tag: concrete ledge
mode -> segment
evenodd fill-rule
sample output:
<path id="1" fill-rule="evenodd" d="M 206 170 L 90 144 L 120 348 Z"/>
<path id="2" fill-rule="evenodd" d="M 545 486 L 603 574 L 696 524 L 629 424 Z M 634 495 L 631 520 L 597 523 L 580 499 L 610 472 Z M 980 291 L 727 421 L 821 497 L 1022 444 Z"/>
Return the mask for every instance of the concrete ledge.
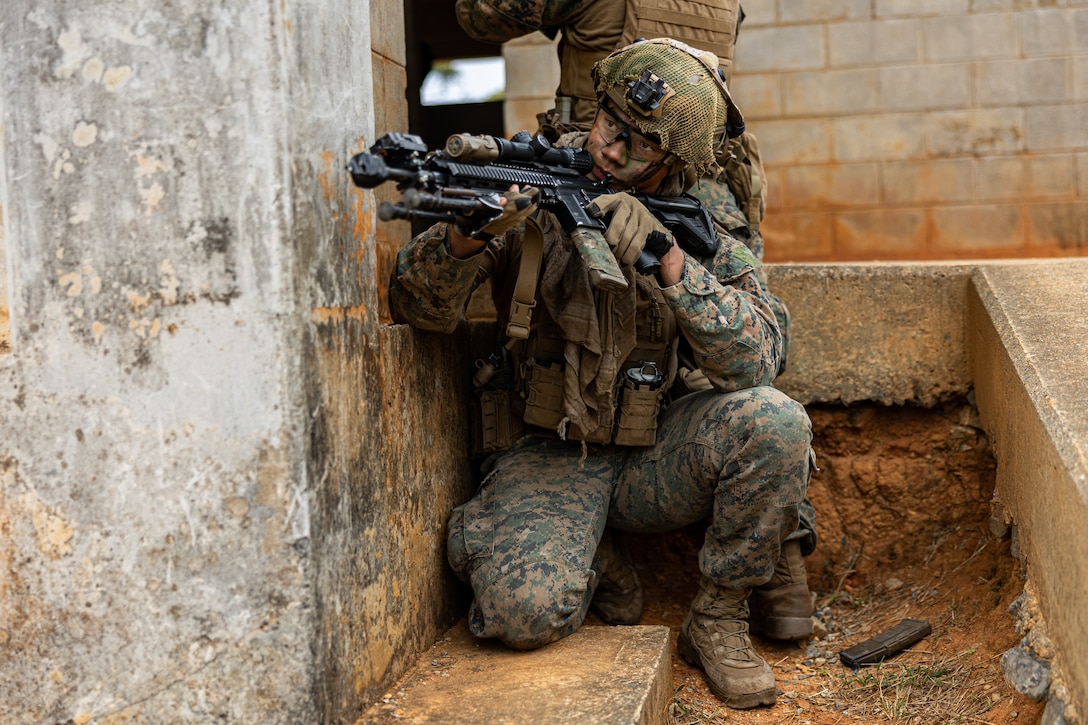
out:
<path id="1" fill-rule="evenodd" d="M 1017 524 L 1020 549 L 1038 597 L 1072 703 L 1079 708 L 1088 707 L 1088 659 L 1080 655 L 1088 629 L 1088 536 L 1084 523 L 1088 518 L 1088 315 L 1088 260 L 1065 259 L 966 264 L 769 265 L 769 287 L 786 302 L 794 318 L 789 369 L 775 384 L 803 403 L 849 403 L 868 400 L 891 404 L 927 405 L 973 392 L 998 463 L 996 496 L 1009 523 Z"/>
<path id="2" fill-rule="evenodd" d="M 872 401 L 890 405 L 909 404 L 927 406 L 966 395 L 972 386 L 965 334 L 967 293 L 974 264 L 918 263 L 815 264 L 774 264 L 766 267 L 770 289 L 785 301 L 792 315 L 792 340 L 788 370 L 775 384 L 803 404 Z M 468 311 L 469 318 L 482 321 L 496 318 L 486 284 L 472 297 Z"/>
<path id="3" fill-rule="evenodd" d="M 1063 260 L 1048 263 L 982 266 L 973 274 L 969 310 L 970 339 L 977 404 L 998 461 L 996 494 L 1010 522 L 1017 525 L 1021 550 L 1036 590 L 1072 701 L 1082 708 L 1088 703 L 1088 659 L 1081 654 L 1088 629 L 1088 535 L 1084 526 L 1088 518 L 1088 322 L 1088 262 Z"/>
<path id="4" fill-rule="evenodd" d="M 775 382 L 777 386 L 802 403 L 875 401 L 888 405 L 913 404 L 927 406 L 966 394 L 971 386 L 964 324 L 971 265 L 930 263 L 895 264 L 876 263 L 847 265 L 768 265 L 769 288 L 787 304 L 792 316 L 791 347 L 787 371 Z"/>
<path id="5" fill-rule="evenodd" d="M 581 722 L 620 725 L 654 725 L 665 723 L 671 677 L 669 628 L 662 626 L 623 627 L 584 626 L 575 634 L 541 649 L 525 652 L 511 650 L 495 640 L 479 640 L 470 634 L 463 620 L 437 642 L 387 696 L 370 709 L 355 725 L 382 723 L 440 723 L 444 724 Z"/>

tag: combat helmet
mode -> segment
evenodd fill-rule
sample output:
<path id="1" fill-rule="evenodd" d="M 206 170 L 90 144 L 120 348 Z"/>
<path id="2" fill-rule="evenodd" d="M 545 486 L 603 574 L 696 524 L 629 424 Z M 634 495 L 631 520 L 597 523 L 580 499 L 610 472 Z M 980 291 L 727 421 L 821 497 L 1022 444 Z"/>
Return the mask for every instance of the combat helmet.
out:
<path id="1" fill-rule="evenodd" d="M 599 104 L 609 99 L 629 116 L 641 132 L 659 139 L 663 149 L 681 160 L 700 175 L 716 171 L 715 150 L 728 138 L 740 136 L 744 131 L 744 119 L 730 95 L 716 55 L 670 38 L 638 41 L 614 52 L 596 63 L 593 69 L 594 86 Z"/>

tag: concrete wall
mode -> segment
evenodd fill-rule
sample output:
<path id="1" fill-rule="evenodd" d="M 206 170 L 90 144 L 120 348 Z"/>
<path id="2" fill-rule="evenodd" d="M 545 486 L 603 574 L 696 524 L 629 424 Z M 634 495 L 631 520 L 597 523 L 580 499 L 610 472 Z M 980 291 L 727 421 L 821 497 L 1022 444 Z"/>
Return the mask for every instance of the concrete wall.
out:
<path id="1" fill-rule="evenodd" d="M 0 18 L 3 75 L 4 175 L 4 238 L 11 275 L 12 354 L 2 360 L 0 391 L 0 578 L 0 720 L 7 722 L 85 722 L 97 718 L 195 721 L 268 712 L 299 718 L 313 709 L 311 635 L 315 621 L 307 563 L 309 528 L 302 390 L 288 383 L 301 375 L 298 349 L 306 319 L 298 315 L 292 161 L 319 162 L 313 146 L 293 158 L 288 93 L 294 85 L 292 15 L 278 8 L 206 2 L 153 11 L 135 3 L 87 6 L 68 2 L 5 3 Z M 252 682 L 252 687 L 227 690 L 223 682 Z"/>
<path id="2" fill-rule="evenodd" d="M 906 265 L 876 263 L 848 265 L 774 265 L 767 268 L 769 284 L 787 304 L 791 312 L 791 342 L 787 370 L 774 384 L 802 403 L 852 403 L 871 400 L 887 405 L 913 405 L 932 406 L 946 400 L 961 399 L 970 392 L 972 385 L 968 348 L 965 340 L 966 297 L 972 266 L 940 263 Z"/>
<path id="3" fill-rule="evenodd" d="M 8 309 L 9 305 L 7 292 L 8 282 L 8 273 L 4 248 L 2 207 L 0 210 L 0 356 L 10 351 L 10 325 Z M 3 146 L 3 127 L 0 125 L 0 154 L 2 154 Z M 0 179 L 4 178 L 0 174 Z"/>
<path id="4" fill-rule="evenodd" d="M 1088 253 L 1088 69 L 1088 3 L 1033 0 L 946 0 L 927 2 L 852 0 L 800 3 L 783 0 L 745 0 L 746 18 L 737 45 L 736 97 L 761 145 L 772 187 L 765 230 L 767 259 L 773 261 L 1051 256 Z"/>
<path id="5" fill-rule="evenodd" d="M 349 722 L 399 674 L 398 666 L 449 624 L 458 601 L 441 555 L 442 524 L 469 480 L 457 453 L 467 442 L 463 421 L 446 411 L 464 409 L 462 350 L 405 329 L 380 327 L 373 196 L 352 188 L 342 166 L 372 141 L 375 118 L 404 117 L 404 28 L 399 4 L 300 0 L 252 5 L 210 0 L 160 6 L 129 0 L 103 4 L 19 0 L 0 7 L 0 214 L 2 229 L 0 324 L 11 316 L 10 351 L 0 350 L 0 711 L 1 722 Z M 422 423 L 442 414 L 452 426 L 435 439 Z M 427 391 L 426 401 L 404 402 L 405 391 Z"/>
<path id="6" fill-rule="evenodd" d="M 997 515 L 1018 527 L 1018 544 L 1045 619 L 1045 631 L 1051 640 L 1069 697 L 1083 715 L 1088 704 L 1088 658 L 1084 657 L 1082 642 L 1088 630 L 1088 570 L 1082 564 L 1088 557 L 1088 537 L 1083 530 L 1088 511 L 1088 377 L 1084 374 L 1088 350 L 1088 319 L 1067 312 L 1088 306 L 1088 260 L 980 267 L 973 275 L 968 306 L 974 381 L 980 415 L 998 461 L 995 498 L 1002 503 Z M 1079 721 L 1066 713 L 1070 723 Z"/>
<path id="7" fill-rule="evenodd" d="M 450 508 L 468 496 L 466 393 L 473 339 L 425 334 L 380 323 L 384 272 L 408 225 L 375 225 L 377 195 L 352 189 L 342 169 L 349 155 L 370 145 L 376 127 L 403 127 L 404 49 L 400 3 L 296 0 L 257 6 L 207 0 L 152 9 L 137 0 L 87 6 L 67 0 L 17 1 L 0 8 L 0 215 L 12 346 L 0 362 L 0 722 L 349 722 L 378 697 L 464 608 L 463 593 L 444 565 L 442 530 Z M 823 291 L 791 267 L 770 276 L 799 315 L 791 389 L 809 399 L 921 402 L 959 393 L 966 384 L 955 311 L 925 306 L 932 298 L 963 299 L 963 270 L 917 274 L 894 269 L 817 270 Z M 802 340 L 818 340 L 819 308 L 802 295 L 822 292 L 825 304 L 862 308 L 881 279 L 912 301 L 904 316 L 872 310 L 828 329 L 848 337 L 868 325 L 888 325 L 856 343 L 859 352 L 882 351 L 870 366 L 879 383 L 840 375 L 842 365 L 807 366 Z M 902 375 L 881 374 L 897 335 L 912 356 Z M 818 381 L 825 374 L 852 384 L 837 393 Z M 948 331 L 944 348 L 932 330 Z"/>
<path id="8" fill-rule="evenodd" d="M 502 48 L 506 71 L 506 86 L 504 98 L 504 126 L 508 136 L 522 130 L 535 131 L 538 126 L 536 118 L 537 114 L 554 106 L 555 91 L 559 83 L 559 65 L 556 52 L 557 38 L 554 42 L 538 32 L 505 43 Z"/>

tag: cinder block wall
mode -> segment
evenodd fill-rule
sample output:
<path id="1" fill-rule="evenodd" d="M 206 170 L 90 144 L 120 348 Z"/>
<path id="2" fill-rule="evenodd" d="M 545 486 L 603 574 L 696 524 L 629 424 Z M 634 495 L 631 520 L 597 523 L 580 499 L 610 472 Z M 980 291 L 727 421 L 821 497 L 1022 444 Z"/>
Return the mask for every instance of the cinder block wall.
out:
<path id="1" fill-rule="evenodd" d="M 744 0 L 745 19 L 738 40 L 731 88 L 761 146 L 769 177 L 770 203 L 764 230 L 767 262 L 1046 257 L 1088 254 L 1088 1 L 1054 3 L 1043 0 L 854 0 Z M 535 113 L 551 106 L 559 71 L 553 48 L 541 34 L 507 44 L 507 132 L 533 126 Z"/>
<path id="2" fill-rule="evenodd" d="M 761 144 L 771 186 L 770 207 L 765 229 L 767 261 L 890 259 L 930 259 L 1075 255 L 1088 253 L 1088 3 L 1033 0 L 835 0 L 802 3 L 789 0 L 745 0 L 746 17 L 737 43 L 736 97 Z"/>

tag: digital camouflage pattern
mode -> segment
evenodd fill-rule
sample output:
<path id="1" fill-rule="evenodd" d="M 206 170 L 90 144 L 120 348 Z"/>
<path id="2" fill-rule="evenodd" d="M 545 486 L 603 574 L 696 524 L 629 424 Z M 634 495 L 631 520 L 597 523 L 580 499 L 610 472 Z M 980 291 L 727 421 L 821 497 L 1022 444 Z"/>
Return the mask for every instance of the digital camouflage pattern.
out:
<path id="1" fill-rule="evenodd" d="M 459 24 L 471 38 L 483 42 L 501 43 L 540 30 L 561 26 L 582 7 L 594 0 L 551 0 L 544 2 L 537 0 L 456 0 L 455 9 Z"/>
<path id="2" fill-rule="evenodd" d="M 770 384 L 777 374 L 783 350 L 781 332 L 768 294 L 754 274 L 762 263 L 740 242 L 719 226 L 719 248 L 712 259 L 697 260 L 689 256 L 682 282 L 663 291 L 703 371 L 717 387 L 725 391 Z M 478 273 L 483 254 L 461 261 L 448 252 L 446 224 L 436 224 L 400 250 L 389 296 L 393 318 L 423 329 L 451 333 L 462 319 L 470 294 L 486 277 Z M 491 277 L 494 302 L 501 318 L 507 316 L 517 274 L 522 226 L 504 234 L 502 247 L 493 251 Z M 540 211 L 539 220 L 544 233 L 544 248 L 559 256 L 570 245 L 553 215 Z M 549 269 L 547 251 L 542 269 Z"/>
<path id="3" fill-rule="evenodd" d="M 766 317 L 733 313 L 722 308 L 722 283 L 729 285 L 734 292 L 745 291 L 753 297 L 764 298 L 763 290 L 752 271 L 757 262 L 749 250 L 738 242 L 732 240 L 722 245 L 714 259 L 713 272 L 689 256 L 686 260 L 683 278 L 679 284 L 661 289 L 673 311 L 698 364 L 714 388 L 725 391 L 736 390 L 754 385 L 768 385 L 777 376 L 781 355 L 781 336 L 775 323 L 773 336 L 763 334 L 760 328 L 766 324 Z M 765 313 L 774 318 L 768 302 Z"/>
<path id="4" fill-rule="evenodd" d="M 711 523 L 699 555 L 699 568 L 706 577 L 727 589 L 742 589 L 769 580 L 779 553 L 780 541 L 795 530 L 809 478 L 810 424 L 801 406 L 773 387 L 758 387 L 730 393 L 711 391 L 689 395 L 671 404 L 661 416 L 659 441 L 651 448 L 630 449 L 617 446 L 582 446 L 550 436 L 527 437 L 497 460 L 474 498 L 454 511 L 447 530 L 448 556 L 454 571 L 471 584 L 476 595 L 468 617 L 471 631 L 479 637 L 496 637 L 518 649 L 536 648 L 572 633 L 582 624 L 601 573 L 594 553 L 606 526 L 639 534 L 673 530 L 711 517 Z"/>
<path id="5" fill-rule="evenodd" d="M 448 528 L 450 562 L 459 575 L 471 582 L 476 593 L 469 624 L 478 636 L 498 636 L 516 647 L 536 647 L 569 634 L 581 625 L 598 580 L 599 565 L 593 555 L 606 522 L 617 518 L 619 506 L 602 517 L 603 501 L 624 498 L 628 511 L 649 513 L 629 517 L 644 523 L 658 515 L 673 522 L 693 513 L 691 503 L 669 496 L 672 481 L 688 480 L 682 473 L 714 463 L 703 459 L 686 468 L 682 462 L 658 460 L 644 476 L 641 469 L 671 440 L 691 433 L 674 422 L 702 419 L 692 402 L 703 397 L 721 400 L 741 393 L 718 395 L 711 390 L 674 401 L 661 416 L 661 432 L 656 447 L 629 453 L 615 447 L 590 446 L 583 461 L 581 447 L 552 438 L 527 438 L 517 449 L 502 456 L 474 499 L 454 512 Z M 595 62 L 635 37 L 677 36 L 673 31 L 629 33 L 630 18 L 617 22 L 618 6 L 639 7 L 650 3 L 609 0 L 456 0 L 457 18 L 466 32 L 479 41 L 501 43 L 537 30 L 563 33 L 559 48 L 561 72 L 555 108 L 538 115 L 539 131 L 555 142 L 565 132 L 588 129 L 597 107 L 589 71 Z M 418 292 L 399 299 L 403 319 L 425 320 L 430 329 L 454 330 L 471 287 L 480 277 L 471 261 L 443 260 L 444 230 L 429 231 L 412 257 L 402 257 L 403 283 Z M 763 240 L 756 224 L 751 226 L 724 179 L 707 176 L 688 192 L 700 199 L 730 236 L 745 243 L 759 263 L 763 258 Z M 702 515 L 715 512 L 706 552 L 699 556 L 714 569 L 728 556 L 732 520 L 739 525 L 743 509 L 733 516 L 726 498 L 714 499 Z M 779 327 L 779 372 L 784 371 L 789 347 L 789 313 L 782 301 L 767 292 L 765 273 L 758 263 L 746 276 L 758 279 Z M 811 554 L 816 544 L 815 513 L 806 497 L 796 508 L 800 523 L 786 538 L 800 540 L 803 555 Z M 775 460 L 781 470 L 803 469 L 803 475 L 790 476 L 783 489 L 809 478 L 808 460 Z M 726 440 L 740 440 L 759 425 L 748 417 L 723 430 Z M 716 52 L 722 62 L 731 57 L 735 26 L 727 50 L 689 39 L 692 45 Z M 445 271 L 437 287 L 426 281 L 428 264 Z M 706 16 L 698 12 L 700 26 L 715 40 L 727 40 L 707 25 Z M 741 570 L 759 568 L 760 553 L 740 561 Z M 527 551 L 511 533 L 532 531 Z M 780 530 L 787 530 L 793 515 L 787 508 L 781 510 Z M 738 468 L 739 459 L 726 463 L 722 480 Z M 505 310 L 509 299 L 496 295 L 500 311 Z M 617 482 L 620 471 L 629 475 L 622 488 Z M 797 417 L 782 410 L 783 417 L 796 423 Z M 663 504 L 658 505 L 658 489 L 664 489 Z M 750 413 L 755 400 L 739 408 Z M 694 451 L 696 444 L 684 443 L 683 450 Z M 724 532 L 725 544 L 719 543 L 716 532 Z M 768 479 L 765 491 L 776 485 Z"/>
<path id="6" fill-rule="evenodd" d="M 711 213 L 715 220 L 727 230 L 731 235 L 744 243 L 760 263 L 763 259 L 764 244 L 761 233 L 751 229 L 745 216 L 738 206 L 735 196 L 726 183 L 719 177 L 701 177 L 686 193 L 698 199 Z M 790 346 L 791 318 L 787 307 L 781 299 L 767 291 L 768 301 L 777 319 L 782 337 L 782 349 L 779 375 L 786 370 Z M 765 269 L 760 265 L 754 265 L 754 274 L 766 291 L 768 287 Z"/>
<path id="7" fill-rule="evenodd" d="M 761 236 L 757 235 L 753 238 L 749 233 L 748 221 L 738 205 L 735 196 L 726 183 L 714 177 L 702 177 L 686 192 L 701 201 L 719 223 L 732 235 L 742 240 L 761 262 L 763 258 L 763 241 Z"/>
<path id="8" fill-rule="evenodd" d="M 769 580 L 783 539 L 807 535 L 796 528 L 809 477 L 811 431 L 804 408 L 771 386 L 783 354 L 781 333 L 768 295 L 754 275 L 760 263 L 749 249 L 719 227 L 720 247 L 712 258 L 700 260 L 688 256 L 680 283 L 659 291 L 711 389 L 673 400 L 659 416 L 655 446 L 586 445 L 560 440 L 557 434 L 539 429 L 495 460 L 479 492 L 451 516 L 448 531 L 449 558 L 453 569 L 472 584 L 475 595 L 470 617 L 472 631 L 482 637 L 499 637 L 515 648 L 535 648 L 575 631 L 582 622 L 598 580 L 593 558 L 605 524 L 632 531 L 666 531 L 712 516 L 699 563 L 704 574 L 723 586 L 740 588 Z M 464 260 L 449 254 L 447 225 L 437 224 L 401 249 L 388 300 L 395 320 L 428 330 L 451 333 L 462 319 L 471 292 L 485 280 L 480 261 L 487 258 L 496 310 L 505 319 L 517 273 L 521 228 L 512 229 L 486 251 Z M 551 213 L 537 213 L 545 238 L 545 271 L 550 254 L 570 254 L 568 241 Z M 599 295 L 597 303 L 610 310 L 614 295 Z"/>
<path id="9" fill-rule="evenodd" d="M 723 232 L 715 257 L 702 263 L 689 257 L 682 282 L 662 290 L 703 370 L 714 385 L 725 391 L 770 384 L 777 374 L 782 352 L 782 337 L 768 296 L 752 272 L 759 262 L 744 245 Z M 452 332 L 460 322 L 472 291 L 484 280 L 478 275 L 480 256 L 461 261 L 448 252 L 446 224 L 437 224 L 401 249 L 389 297 L 394 319 L 431 331 Z M 495 255 L 496 260 L 491 277 L 497 310 L 502 317 L 509 311 L 501 302 L 509 301 L 517 270 L 511 265 L 521 251 L 518 228 L 505 235 L 505 244 Z M 547 235 L 559 234 L 559 224 L 555 222 L 543 224 Z"/>

